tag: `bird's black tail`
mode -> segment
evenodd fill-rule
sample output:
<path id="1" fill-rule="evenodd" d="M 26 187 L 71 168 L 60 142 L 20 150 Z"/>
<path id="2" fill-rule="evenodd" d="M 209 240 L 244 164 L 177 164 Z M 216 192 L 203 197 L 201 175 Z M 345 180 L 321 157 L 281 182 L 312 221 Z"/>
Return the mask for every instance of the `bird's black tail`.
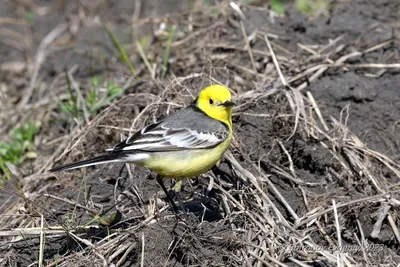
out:
<path id="1" fill-rule="evenodd" d="M 89 159 L 64 165 L 58 166 L 55 167 L 49 170 L 49 172 L 55 172 L 59 171 L 68 170 L 85 167 L 94 165 L 103 164 L 111 162 L 125 162 L 125 155 L 121 153 L 111 153 L 99 156 Z"/>

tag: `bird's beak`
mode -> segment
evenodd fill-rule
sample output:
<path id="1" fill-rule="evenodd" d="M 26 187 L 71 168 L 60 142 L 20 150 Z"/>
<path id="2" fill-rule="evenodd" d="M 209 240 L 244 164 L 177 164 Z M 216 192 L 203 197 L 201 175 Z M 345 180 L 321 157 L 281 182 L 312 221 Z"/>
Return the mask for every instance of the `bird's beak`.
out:
<path id="1" fill-rule="evenodd" d="M 226 101 L 220 105 L 223 105 L 221 106 L 227 107 L 231 107 L 235 105 L 236 104 L 230 101 Z"/>

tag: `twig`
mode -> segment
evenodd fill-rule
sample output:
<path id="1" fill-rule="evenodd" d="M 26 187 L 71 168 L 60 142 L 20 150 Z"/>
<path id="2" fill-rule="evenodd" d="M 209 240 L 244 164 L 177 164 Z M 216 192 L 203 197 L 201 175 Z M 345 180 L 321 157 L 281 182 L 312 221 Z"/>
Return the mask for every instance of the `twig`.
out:
<path id="1" fill-rule="evenodd" d="M 338 43 L 339 41 L 343 39 L 343 37 L 347 34 L 343 34 L 341 35 L 335 39 L 331 41 L 326 45 L 319 50 L 318 51 L 319 54 L 321 54 L 326 50 L 332 47 Z"/>
<path id="2" fill-rule="evenodd" d="M 310 91 L 305 92 L 307 93 L 308 98 L 320 121 L 323 126 L 325 131 L 328 131 L 329 129 L 323 118 L 320 110 L 313 96 Z"/>
<path id="3" fill-rule="evenodd" d="M 152 76 L 152 72 L 153 73 L 151 65 L 147 58 L 141 45 L 137 40 L 136 43 L 135 41 L 136 45 L 138 51 L 150 74 Z M 154 79 L 155 77 L 151 77 Z"/>
<path id="4" fill-rule="evenodd" d="M 267 176 L 263 175 L 263 180 L 267 181 L 268 184 L 272 189 L 275 195 L 281 202 L 294 219 L 296 221 L 300 220 L 298 216 L 293 209 L 288 203 L 286 200 L 275 186 L 269 179 Z"/>
<path id="5" fill-rule="evenodd" d="M 0 237 L 11 236 L 22 236 L 35 235 L 39 235 L 43 232 L 45 234 L 50 235 L 67 234 L 64 228 L 64 227 L 59 226 L 61 227 L 53 227 L 43 228 L 39 227 L 27 228 L 17 228 L 9 230 L 1 230 L 0 233 Z M 69 230 L 68 233 L 75 231 L 76 230 Z"/>
<path id="6" fill-rule="evenodd" d="M 128 128 L 120 127 L 109 125 L 104 125 L 98 124 L 100 125 L 96 125 L 93 127 L 100 128 L 104 128 L 117 130 L 123 132 L 128 132 L 132 131 Z"/>
<path id="7" fill-rule="evenodd" d="M 209 183 L 207 187 L 207 193 L 211 192 L 211 191 L 213 187 L 215 178 L 214 179 L 214 175 L 212 172 L 209 176 Z"/>
<path id="8" fill-rule="evenodd" d="M 132 17 L 132 21 L 134 22 L 138 20 L 140 17 L 141 10 L 142 4 L 142 0 L 136 0 L 134 3 L 134 12 Z"/>
<path id="9" fill-rule="evenodd" d="M 203 35 L 204 34 L 210 31 L 215 28 L 217 28 L 225 24 L 222 22 L 218 22 L 206 28 L 203 28 L 197 31 L 192 33 L 186 37 L 178 41 L 173 42 L 171 45 L 171 47 L 177 47 L 182 45 L 185 44 L 185 43 L 197 38 L 197 36 Z"/>
<path id="10" fill-rule="evenodd" d="M 253 252 L 251 251 L 248 252 L 248 253 L 255 258 L 267 266 L 273 266 L 275 265 L 271 264 Z M 273 258 L 268 256 L 268 254 L 264 254 L 268 259 L 277 265 L 283 267 L 288 267 L 288 265 L 282 263 Z"/>
<path id="11" fill-rule="evenodd" d="M 272 167 L 271 172 L 284 177 L 289 180 L 297 184 L 302 185 L 306 185 L 312 187 L 320 186 L 326 184 L 325 182 L 321 183 L 306 182 L 302 180 L 296 178 L 292 176 L 287 172 L 281 168 L 274 164 L 271 164 Z"/>
<path id="12" fill-rule="evenodd" d="M 293 129 L 292 133 L 288 138 L 288 139 L 292 138 L 297 130 L 300 117 L 300 113 L 302 113 L 304 120 L 306 120 L 306 116 L 304 104 L 302 96 L 297 88 L 290 88 L 293 94 L 293 97 L 295 101 L 295 105 L 291 103 L 292 109 L 295 110 L 296 114 L 295 119 L 295 125 Z M 288 84 L 286 80 L 283 75 L 276 57 L 273 49 L 272 48 L 267 36 L 265 34 L 264 36 L 265 42 L 266 42 L 271 54 L 274 64 L 279 76 L 282 83 L 285 87 L 288 87 Z M 287 97 L 290 102 L 291 98 L 291 97 L 286 93 Z"/>
<path id="13" fill-rule="evenodd" d="M 141 265 L 139 266 L 144 267 L 144 259 L 145 243 L 144 232 L 142 232 L 142 240 L 141 244 L 142 242 L 142 246 L 141 249 L 142 247 L 141 254 Z"/>
<path id="14" fill-rule="evenodd" d="M 372 52 L 385 46 L 393 43 L 396 41 L 396 38 L 391 38 L 387 40 L 385 40 L 370 47 L 365 49 L 365 50 L 362 51 L 363 54 Z"/>
<path id="15" fill-rule="evenodd" d="M 131 244 L 125 252 L 119 261 L 117 262 L 116 267 L 118 267 L 122 265 L 125 261 L 128 256 L 133 249 L 136 248 L 136 244 L 134 243 L 135 244 Z"/>
<path id="16" fill-rule="evenodd" d="M 82 205 L 72 200 L 55 196 L 54 195 L 45 193 L 44 195 L 45 197 L 49 197 L 54 199 L 62 201 L 71 205 L 74 206 L 84 209 L 88 211 L 93 214 L 98 214 L 99 212 L 99 211 L 92 209 L 88 207 Z"/>
<path id="17" fill-rule="evenodd" d="M 366 245 L 367 245 L 363 229 L 359 220 L 357 219 L 356 221 L 358 226 L 361 238 L 361 241 L 358 240 L 357 235 L 355 232 L 354 235 L 357 239 L 359 245 L 363 254 L 364 259 L 369 266 L 371 265 L 371 264 L 367 256 L 365 249 Z"/>
<path id="18" fill-rule="evenodd" d="M 343 266 L 343 260 L 341 251 L 342 249 L 342 243 L 340 226 L 339 222 L 338 213 L 337 211 L 335 199 L 332 199 L 332 206 L 334 213 L 335 222 L 337 238 L 338 240 L 338 244 L 339 248 L 337 252 L 337 264 L 339 267 Z"/>
<path id="19" fill-rule="evenodd" d="M 400 68 L 400 63 L 385 64 L 381 63 L 367 63 L 363 64 L 341 64 L 349 68 L 393 68 L 397 69 Z"/>
<path id="20" fill-rule="evenodd" d="M 383 193 L 378 195 L 370 196 L 363 198 L 357 199 L 344 203 L 336 205 L 336 208 L 340 208 L 348 206 L 362 202 L 366 201 L 370 201 L 378 199 L 387 197 L 392 193 L 400 192 L 400 190 L 395 190 L 389 192 Z M 334 208 L 330 207 L 307 218 L 308 219 L 301 220 L 296 224 L 294 226 L 295 229 L 321 216 L 332 211 L 333 209 Z"/>
<path id="21" fill-rule="evenodd" d="M 44 234 L 43 230 L 44 218 L 42 213 L 41 215 L 41 222 L 40 231 L 40 243 L 39 256 L 38 263 L 39 267 L 41 267 L 43 266 L 44 248 Z"/>
<path id="22" fill-rule="evenodd" d="M 297 264 L 302 267 L 311 267 L 311 266 L 300 261 L 293 257 L 289 257 L 288 259 L 293 262 Z"/>
<path id="23" fill-rule="evenodd" d="M 287 86 L 288 84 L 284 76 L 283 75 L 276 57 L 274 50 L 272 48 L 267 35 L 264 35 L 264 38 L 272 57 L 276 70 L 277 71 L 281 81 L 284 86 Z"/>
<path id="24" fill-rule="evenodd" d="M 120 244 L 118 247 L 118 244 L 113 244 L 116 242 L 109 241 L 111 242 L 106 242 L 108 243 L 108 247 L 114 247 L 115 252 L 114 252 L 108 257 L 108 261 L 111 262 L 116 258 L 122 253 L 128 249 L 131 245 L 131 244 L 123 242 L 125 238 L 125 234 L 118 242 Z M 109 236 L 105 237 L 109 240 L 111 239 L 111 236 Z M 99 249 L 103 248 L 103 245 L 97 247 Z M 107 255 L 110 252 L 106 250 Z M 101 245 L 101 241 L 97 243 Z M 117 265 L 118 267 L 118 262 Z"/>
<path id="25" fill-rule="evenodd" d="M 300 43 L 297 43 L 297 47 L 298 45 L 301 49 L 305 50 L 315 56 L 322 57 L 320 58 L 324 57 L 319 53 L 315 51 L 307 46 L 304 45 Z M 324 58 L 324 60 L 328 62 L 330 64 L 334 64 L 334 61 L 328 58 Z"/>
<path id="26" fill-rule="evenodd" d="M 36 54 L 34 67 L 33 72 L 29 86 L 25 91 L 21 100 L 18 106 L 19 108 L 23 108 L 27 104 L 31 97 L 33 93 L 40 69 L 43 62 L 44 62 L 48 52 L 46 51 L 49 45 L 59 36 L 67 30 L 68 26 L 67 24 L 60 24 L 44 37 L 39 46 Z"/>
<path id="27" fill-rule="evenodd" d="M 72 237 L 80 242 L 81 242 L 90 247 L 93 249 L 94 254 L 98 256 L 103 262 L 103 266 L 106 267 L 108 266 L 108 263 L 104 256 L 100 253 L 98 252 L 96 248 L 89 240 L 81 238 L 76 235 L 72 233 L 69 233 Z"/>
<path id="28" fill-rule="evenodd" d="M 237 12 L 243 21 L 244 20 L 246 19 L 246 18 L 244 14 L 240 8 L 238 4 L 232 1 L 229 4 L 231 8 Z"/>
<path id="29" fill-rule="evenodd" d="M 244 38 L 246 47 L 248 52 L 253 69 L 254 72 L 257 73 L 257 69 L 255 64 L 253 54 L 251 50 L 250 41 L 248 39 L 245 27 L 242 19 L 241 22 L 240 20 L 242 34 Z"/>
<path id="30" fill-rule="evenodd" d="M 294 166 L 292 158 L 287 150 L 283 144 L 280 140 L 277 140 L 278 143 L 281 148 L 284 152 L 289 162 L 289 168 L 294 178 L 295 176 L 296 178 L 296 172 L 295 174 Z"/>
<path id="31" fill-rule="evenodd" d="M 377 238 L 381 230 L 382 224 L 385 218 L 387 217 L 389 209 L 390 209 L 390 204 L 389 206 L 386 202 L 385 204 L 383 204 L 379 210 L 377 221 L 375 223 L 372 231 L 370 235 L 373 238 Z"/>
<path id="32" fill-rule="evenodd" d="M 391 214 L 389 213 L 387 217 L 390 225 L 392 229 L 398 243 L 399 245 L 400 243 L 400 234 L 395 222 Z"/>

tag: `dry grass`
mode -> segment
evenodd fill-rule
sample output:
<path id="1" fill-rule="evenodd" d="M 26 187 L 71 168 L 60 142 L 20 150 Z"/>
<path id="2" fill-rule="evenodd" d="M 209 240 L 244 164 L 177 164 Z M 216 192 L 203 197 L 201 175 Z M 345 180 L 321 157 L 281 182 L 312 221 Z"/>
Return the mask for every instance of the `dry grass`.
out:
<path id="1" fill-rule="evenodd" d="M 153 230 L 170 243 L 155 262 L 163 262 L 165 267 L 176 264 L 199 266 L 210 265 L 229 266 L 308 266 L 316 261 L 329 265 L 346 266 L 377 263 L 376 257 L 394 257 L 394 249 L 380 244 L 365 236 L 363 223 L 358 216 L 363 209 L 373 210 L 377 215 L 372 235 L 378 235 L 386 218 L 398 245 L 400 241 L 398 222 L 400 167 L 399 163 L 382 154 L 370 149 L 348 129 L 345 109 L 342 118 L 329 118 L 306 87 L 332 68 L 351 71 L 375 68 L 384 71 L 390 68 L 399 68 L 399 64 L 385 63 L 363 63 L 364 56 L 392 43 L 393 39 L 378 43 L 361 51 L 347 50 L 351 43 L 343 43 L 341 36 L 324 46 L 313 48 L 299 43 L 300 48 L 308 53 L 309 57 L 298 57 L 278 45 L 268 34 L 258 29 L 246 28 L 248 20 L 239 14 L 239 10 L 226 6 L 217 17 L 206 10 L 163 18 L 170 25 L 178 25 L 176 39 L 170 45 L 172 52 L 168 60 L 169 73 L 163 80 L 165 63 L 163 58 L 153 56 L 161 53 L 168 45 L 168 33 L 161 29 L 153 46 L 145 52 L 139 42 L 132 46 L 137 48 L 135 63 L 144 60 L 146 67 L 136 68 L 142 82 L 126 79 L 124 87 L 134 86 L 137 91 L 113 103 L 91 120 L 86 110 L 84 118 L 87 122 L 74 124 L 67 134 L 57 137 L 58 143 L 52 154 L 33 168 L 33 174 L 25 177 L 17 172 L 12 173 L 18 189 L 2 189 L 17 197 L 0 216 L 0 250 L 4 251 L 25 241 L 38 251 L 38 260 L 31 263 L 43 266 L 125 266 L 132 263 L 143 266 L 152 261 L 152 255 L 147 246 Z M 204 175 L 210 179 L 209 188 L 214 188 L 221 207 L 222 221 L 207 222 L 197 218 L 179 218 L 178 223 L 163 201 L 155 197 L 143 201 L 143 193 L 135 180 L 133 166 L 128 166 L 128 179 L 134 185 L 120 194 L 116 188 L 111 208 L 117 207 L 122 213 L 122 220 L 110 228 L 95 225 L 101 219 L 80 223 L 72 218 L 70 222 L 60 221 L 46 202 L 50 199 L 93 215 L 104 215 L 109 211 L 99 203 L 52 195 L 57 185 L 68 187 L 63 180 L 73 175 L 53 176 L 44 172 L 57 162 L 76 159 L 80 153 L 89 154 L 100 149 L 93 146 L 99 141 L 92 136 L 100 132 L 112 137 L 114 132 L 132 133 L 147 124 L 182 107 L 190 101 L 198 89 L 212 83 L 221 83 L 232 87 L 235 100 L 234 119 L 240 122 L 245 116 L 264 121 L 266 128 L 273 122 L 279 125 L 280 133 L 265 139 L 272 140 L 265 151 L 254 151 L 245 145 L 246 133 L 239 131 L 224 161 L 231 173 L 223 175 L 214 172 Z M 325 178 L 320 181 L 309 181 L 299 166 L 291 144 L 299 139 L 321 150 L 332 158 L 320 177 L 330 177 L 336 191 L 322 190 L 329 182 Z M 41 43 L 32 66 L 31 80 L 14 116 L 24 117 L 24 109 L 43 105 L 50 110 L 56 110 L 51 100 L 33 102 L 38 76 L 49 46 L 68 27 L 64 25 L 55 28 Z M 61 238 L 67 239 L 76 244 L 77 249 L 67 251 L 57 259 L 47 258 L 44 265 L 45 245 Z M 0 262 L 11 267 L 15 251 L 11 250 Z M 297 195 L 303 209 L 294 206 L 290 194 Z M 364 192 L 349 190 L 348 183 L 355 183 Z M 131 109 L 130 118 L 121 118 L 116 115 Z M 135 21 L 136 27 L 139 23 L 157 25 L 157 21 Z M 266 165 L 259 153 L 271 155 Z M 93 238 L 95 229 L 102 233 L 102 238 Z M 351 234 L 346 227 L 354 226 L 358 231 Z M 261 112 L 253 107 L 274 107 Z M 346 250 L 345 245 L 352 245 L 360 250 Z M 391 175 L 380 175 L 383 168 Z M 206 255 L 214 250 L 219 255 Z M 361 63 L 351 64 L 357 58 Z M 180 29 L 193 29 L 187 33 Z M 290 188 L 281 186 L 279 180 Z M 323 188 L 316 194 L 316 187 Z M 71 184 L 77 182 L 71 177 Z"/>

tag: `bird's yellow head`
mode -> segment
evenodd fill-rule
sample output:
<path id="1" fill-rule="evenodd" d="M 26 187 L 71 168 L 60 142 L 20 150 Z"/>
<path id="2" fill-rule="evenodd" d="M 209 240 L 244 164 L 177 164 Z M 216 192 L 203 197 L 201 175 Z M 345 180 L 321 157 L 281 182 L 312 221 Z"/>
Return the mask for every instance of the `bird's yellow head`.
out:
<path id="1" fill-rule="evenodd" d="M 205 88 L 200 92 L 198 97 L 195 102 L 196 106 L 210 117 L 214 119 L 224 122 L 230 126 L 233 124 L 231 119 L 233 102 L 231 102 L 231 94 L 228 88 L 222 85 L 216 85 L 212 85 Z"/>

